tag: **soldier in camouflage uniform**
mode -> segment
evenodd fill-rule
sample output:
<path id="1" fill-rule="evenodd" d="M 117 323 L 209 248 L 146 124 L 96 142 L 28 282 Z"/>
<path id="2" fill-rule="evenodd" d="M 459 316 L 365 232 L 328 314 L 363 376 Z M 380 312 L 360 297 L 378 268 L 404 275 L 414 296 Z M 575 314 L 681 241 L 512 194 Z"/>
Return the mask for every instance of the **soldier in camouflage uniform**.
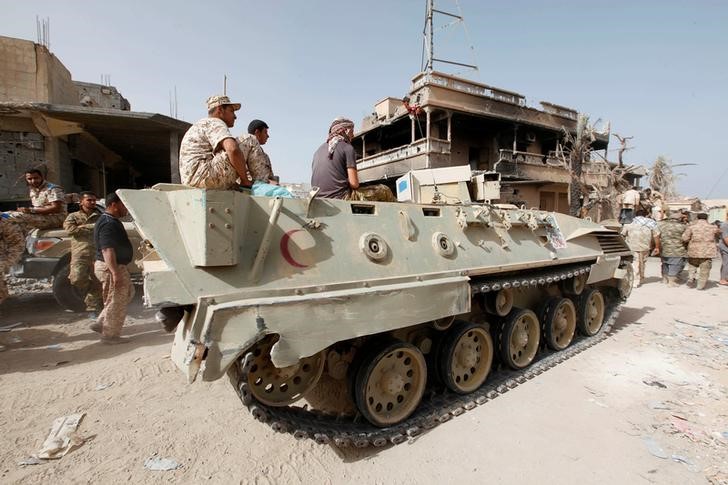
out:
<path id="1" fill-rule="evenodd" d="M 18 224 L 25 235 L 34 229 L 48 229 L 61 227 L 67 213 L 65 198 L 62 188 L 45 180 L 40 170 L 35 168 L 25 171 L 25 180 L 29 187 L 32 208 L 22 207 L 16 211 L 8 212 L 11 222 Z"/>
<path id="2" fill-rule="evenodd" d="M 241 184 L 248 187 L 253 184 L 248 177 L 245 161 L 236 140 L 228 130 L 234 126 L 236 117 L 235 112 L 242 106 L 238 103 L 232 103 L 227 96 L 211 96 L 207 101 L 209 116 L 193 124 L 184 136 L 180 146 L 179 163 L 181 183 L 195 187 L 210 189 L 233 189 L 238 185 L 236 181 L 240 179 Z"/>
<path id="3" fill-rule="evenodd" d="M 623 226 L 621 233 L 625 236 L 628 245 L 633 254 L 634 286 L 639 287 L 644 280 L 645 264 L 653 241 L 655 245 L 655 250 L 653 254 L 659 254 L 660 250 L 660 246 L 659 231 L 657 227 L 657 223 L 652 219 L 646 216 L 645 210 L 640 208 L 637 212 L 637 216 L 630 223 Z"/>
<path id="4" fill-rule="evenodd" d="M 101 284 L 94 274 L 95 248 L 93 238 L 94 224 L 102 213 L 96 206 L 96 195 L 91 192 L 81 192 L 80 197 L 80 210 L 68 215 L 63 226 L 72 239 L 71 252 L 71 260 L 69 278 L 70 282 L 78 291 L 81 295 L 85 295 L 86 310 L 93 312 L 99 312 L 103 306 L 101 291 Z"/>
<path id="5" fill-rule="evenodd" d="M 5 274 L 8 269 L 19 261 L 23 251 L 25 239 L 19 226 L 10 222 L 7 218 L 3 217 L 0 220 L 0 303 L 7 299 L 9 295 L 5 279 Z"/>
<path id="6" fill-rule="evenodd" d="M 265 152 L 262 147 L 269 139 L 268 126 L 264 121 L 255 119 L 248 126 L 248 133 L 242 135 L 239 139 L 239 147 L 243 155 L 249 174 L 251 180 L 253 181 L 252 190 L 252 195 L 277 196 L 287 198 L 292 197 L 291 193 L 283 187 L 279 187 L 279 177 L 273 174 L 271 162 L 269 157 Z"/>
<path id="7" fill-rule="evenodd" d="M 659 231 L 662 278 L 663 282 L 672 287 L 678 286 L 677 277 L 684 268 L 687 252 L 682 237 L 686 227 L 681 221 L 681 212 L 675 211 L 668 216 L 670 217 L 657 222 L 657 227 Z"/>
<path id="8" fill-rule="evenodd" d="M 688 286 L 692 286 L 696 284 L 696 271 L 697 273 L 697 283 L 696 287 L 700 290 L 704 289 L 707 283 L 712 265 L 712 258 L 716 257 L 717 253 L 716 238 L 719 233 L 719 229 L 707 222 L 708 214 L 703 212 L 697 213 L 697 220 L 688 226 L 681 239 L 688 243 L 687 254 L 688 260 Z"/>
<path id="9" fill-rule="evenodd" d="M 61 227 L 66 216 L 66 209 L 65 196 L 61 187 L 46 181 L 39 169 L 32 168 L 25 171 L 25 180 L 29 187 L 30 196 L 32 207 L 22 207 L 15 211 L 6 212 L 7 220 L 17 226 L 22 233 L 22 238 L 16 241 L 16 247 L 7 247 L 4 253 L 0 254 L 0 258 L 9 258 L 5 253 L 22 253 L 25 247 L 25 238 L 32 229 L 45 229 Z"/>

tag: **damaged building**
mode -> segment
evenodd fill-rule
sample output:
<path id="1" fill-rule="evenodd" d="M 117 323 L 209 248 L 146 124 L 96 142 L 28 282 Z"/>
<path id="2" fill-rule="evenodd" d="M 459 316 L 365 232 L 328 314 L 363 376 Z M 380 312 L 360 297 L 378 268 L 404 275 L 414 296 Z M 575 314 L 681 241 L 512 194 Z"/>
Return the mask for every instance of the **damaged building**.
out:
<path id="1" fill-rule="evenodd" d="M 23 175 L 26 168 L 45 164 L 48 179 L 61 185 L 68 192 L 91 190 L 99 194 L 105 194 L 120 187 L 139 188 L 161 182 L 173 181 L 178 175 L 178 152 L 181 139 L 190 123 L 159 114 L 132 111 L 129 101 L 113 86 L 75 81 L 61 61 L 43 45 L 24 40 L 0 36 L 0 176 L 0 202 L 6 210 L 29 198 Z"/>
<path id="2" fill-rule="evenodd" d="M 573 109 L 543 101 L 536 107 L 528 106 L 523 95 L 435 71 L 420 73 L 413 78 L 408 95 L 403 99 L 388 97 L 377 103 L 374 112 L 363 120 L 362 125 L 353 142 L 357 155 L 357 165 L 361 182 L 384 182 L 391 186 L 397 178 L 411 170 L 467 165 L 472 169 L 496 172 L 501 176 L 501 203 L 510 203 L 565 213 L 569 212 L 570 171 L 558 151 L 564 146 L 565 132 L 575 133 L 579 113 Z M 589 187 L 604 187 L 610 183 L 608 175 L 610 165 L 600 160 L 606 160 L 610 133 L 608 128 L 595 133 L 591 145 L 591 159 L 583 164 L 584 180 Z"/>

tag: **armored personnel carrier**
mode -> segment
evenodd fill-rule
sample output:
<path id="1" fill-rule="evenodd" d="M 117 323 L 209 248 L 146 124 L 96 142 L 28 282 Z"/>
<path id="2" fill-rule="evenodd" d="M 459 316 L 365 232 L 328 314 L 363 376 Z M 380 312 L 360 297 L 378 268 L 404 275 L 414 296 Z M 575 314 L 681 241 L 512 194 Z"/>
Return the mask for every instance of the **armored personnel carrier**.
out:
<path id="1" fill-rule="evenodd" d="M 143 260 L 145 304 L 160 308 L 169 327 L 176 327 L 171 357 L 191 382 L 199 375 L 208 382 L 227 375 L 244 404 L 257 419 L 279 431 L 341 446 L 381 446 L 402 441 L 489 400 L 600 340 L 632 286 L 631 255 L 620 234 L 600 225 L 561 214 L 475 202 L 462 195 L 455 204 L 360 202 L 317 198 L 313 192 L 305 199 L 258 198 L 239 192 L 196 189 L 179 185 L 161 184 L 151 189 L 118 191 L 152 250 Z M 433 200 L 454 200 L 437 194 Z"/>

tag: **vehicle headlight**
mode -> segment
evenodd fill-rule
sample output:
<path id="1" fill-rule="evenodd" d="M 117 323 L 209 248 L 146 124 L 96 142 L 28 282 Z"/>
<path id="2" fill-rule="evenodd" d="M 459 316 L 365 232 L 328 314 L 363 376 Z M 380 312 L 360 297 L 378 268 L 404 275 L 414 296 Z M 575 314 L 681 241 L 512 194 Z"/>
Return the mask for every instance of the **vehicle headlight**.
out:
<path id="1" fill-rule="evenodd" d="M 57 243 L 62 242 L 60 238 L 49 237 L 45 238 L 39 238 L 31 240 L 29 246 L 29 253 L 34 254 L 45 251 L 52 247 Z"/>

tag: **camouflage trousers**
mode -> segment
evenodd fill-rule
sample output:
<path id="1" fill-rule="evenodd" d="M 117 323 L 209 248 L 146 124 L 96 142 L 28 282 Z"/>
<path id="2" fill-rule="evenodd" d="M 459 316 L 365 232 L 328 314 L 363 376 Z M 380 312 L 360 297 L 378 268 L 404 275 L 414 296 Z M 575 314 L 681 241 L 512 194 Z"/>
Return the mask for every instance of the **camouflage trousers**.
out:
<path id="1" fill-rule="evenodd" d="M 67 215 L 66 213 L 45 215 L 39 214 L 30 214 L 11 211 L 13 212 L 8 212 L 9 217 L 8 221 L 17 224 L 26 236 L 32 229 L 46 229 L 59 228 L 63 227 L 63 223 Z"/>
<path id="2" fill-rule="evenodd" d="M 23 252 L 24 248 L 25 239 L 19 227 L 3 219 L 0 223 L 0 304 L 9 296 L 8 288 L 5 279 L 5 274 L 9 268 L 18 262 Z"/>
<path id="3" fill-rule="evenodd" d="M 632 262 L 634 273 L 634 279 L 635 285 L 640 285 L 644 279 L 645 275 L 645 266 L 649 251 L 633 251 L 633 262 Z"/>
<path id="4" fill-rule="evenodd" d="M 728 281 L 728 252 L 721 250 L 720 249 L 719 253 L 721 258 L 721 271 L 720 269 L 721 280 Z"/>
<path id="5" fill-rule="evenodd" d="M 356 201 L 373 201 L 392 202 L 396 202 L 397 200 L 393 193 L 386 185 L 380 184 L 375 184 L 377 185 L 363 186 L 356 189 L 352 189 L 345 200 Z"/>
<path id="6" fill-rule="evenodd" d="M 102 292 L 104 304 L 104 308 L 99 315 L 97 321 L 102 327 L 102 335 L 105 337 L 119 337 L 127 314 L 127 307 L 134 294 L 134 289 L 126 266 L 119 266 L 119 278 L 115 283 L 105 262 L 101 261 L 95 261 L 94 271 L 95 275 L 102 285 Z"/>
<path id="7" fill-rule="evenodd" d="M 712 258 L 687 258 L 688 266 L 688 281 L 696 281 L 696 271 L 697 273 L 697 280 L 696 289 L 702 289 L 706 286 L 712 266 Z"/>
<path id="8" fill-rule="evenodd" d="M 100 282 L 96 277 L 94 273 L 94 254 L 78 254 L 72 253 L 70 266 L 69 281 L 76 288 L 80 294 L 85 296 L 84 300 L 86 305 L 86 309 L 90 311 L 99 311 L 103 307 L 102 286 Z"/>
<path id="9" fill-rule="evenodd" d="M 226 152 L 222 151 L 214 155 L 212 159 L 204 162 L 200 162 L 195 171 L 189 175 L 188 180 L 182 180 L 182 183 L 194 187 L 208 189 L 221 189 L 225 190 L 230 189 L 235 186 L 238 175 L 231 163 Z"/>

